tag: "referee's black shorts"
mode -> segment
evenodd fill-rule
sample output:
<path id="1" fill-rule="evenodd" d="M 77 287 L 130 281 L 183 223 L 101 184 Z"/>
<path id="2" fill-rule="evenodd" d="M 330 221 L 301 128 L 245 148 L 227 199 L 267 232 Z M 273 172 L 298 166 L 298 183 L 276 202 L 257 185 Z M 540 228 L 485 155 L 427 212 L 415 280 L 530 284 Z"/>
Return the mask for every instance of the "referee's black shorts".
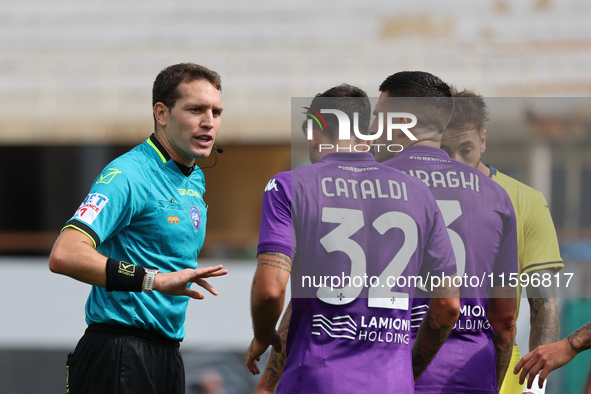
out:
<path id="1" fill-rule="evenodd" d="M 150 331 L 121 326 L 102 324 L 91 324 L 77 345 L 74 352 L 69 354 L 67 362 L 66 392 L 72 394 L 185 394 L 185 374 L 183 360 L 179 349 L 180 345 L 178 341 L 171 340 Z"/>

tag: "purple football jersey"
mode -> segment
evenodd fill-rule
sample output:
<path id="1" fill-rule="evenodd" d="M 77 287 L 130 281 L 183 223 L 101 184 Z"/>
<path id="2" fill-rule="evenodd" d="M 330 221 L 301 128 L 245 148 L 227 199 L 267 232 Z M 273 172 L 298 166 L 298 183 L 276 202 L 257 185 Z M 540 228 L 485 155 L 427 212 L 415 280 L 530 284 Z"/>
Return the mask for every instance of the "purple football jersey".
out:
<path id="1" fill-rule="evenodd" d="M 279 174 L 267 184 L 264 195 L 258 252 L 275 251 L 289 255 L 293 260 L 291 275 L 292 313 L 287 344 L 287 359 L 284 372 L 277 388 L 277 393 L 413 393 L 411 320 L 412 292 L 416 286 L 399 280 L 430 274 L 449 275 L 457 271 L 452 248 L 443 219 L 433 196 L 422 182 L 397 170 L 378 164 L 370 153 L 330 153 L 317 163 Z"/>
<path id="2" fill-rule="evenodd" d="M 488 291 L 492 280 L 497 286 L 503 273 L 506 279 L 510 273 L 517 273 L 517 240 L 514 210 L 508 195 L 503 188 L 475 168 L 449 158 L 443 150 L 425 146 L 414 146 L 405 149 L 394 158 L 382 163 L 400 170 L 423 181 L 434 195 L 441 211 L 453 246 L 457 264 L 457 275 L 463 277 L 461 292 L 461 313 L 454 329 L 432 362 L 417 382 L 415 388 L 416 392 L 425 393 L 459 392 L 466 393 L 497 393 L 496 372 L 496 352 L 492 341 L 493 332 L 487 319 Z M 426 312 L 429 300 L 417 298 L 413 300 L 413 334 L 416 335 L 421 318 Z"/>

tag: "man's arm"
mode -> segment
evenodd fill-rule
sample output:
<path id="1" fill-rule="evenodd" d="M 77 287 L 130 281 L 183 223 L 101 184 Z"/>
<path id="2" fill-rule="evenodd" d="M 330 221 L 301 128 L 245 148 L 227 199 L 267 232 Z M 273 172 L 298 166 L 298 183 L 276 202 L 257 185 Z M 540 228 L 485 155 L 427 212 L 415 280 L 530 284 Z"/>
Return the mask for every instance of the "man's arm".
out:
<path id="1" fill-rule="evenodd" d="M 283 309 L 286 287 L 290 274 L 292 261 L 290 257 L 280 252 L 261 252 L 258 256 L 257 269 L 254 276 L 251 293 L 251 312 L 253 324 L 254 337 L 247 351 L 246 364 L 253 375 L 260 373 L 257 363 L 270 344 L 276 351 L 281 352 L 281 335 L 274 329 Z"/>
<path id="2" fill-rule="evenodd" d="M 551 278 L 549 286 L 529 287 L 527 289 L 528 299 L 530 307 L 530 325 L 529 350 L 532 351 L 538 346 L 555 342 L 558 340 L 559 326 L 559 320 L 555 286 L 554 279 L 555 270 L 551 269 L 546 269 L 533 272 L 541 277 L 545 274 Z"/>
<path id="3" fill-rule="evenodd" d="M 591 348 L 591 323 L 587 323 L 576 331 L 563 340 L 553 343 L 539 346 L 522 358 L 516 366 L 513 372 L 517 375 L 521 369 L 519 380 L 522 385 L 529 373 L 528 386 L 530 389 L 534 378 L 539 372 L 539 384 L 540 388 L 550 372 L 561 367 L 571 361 L 578 353 Z"/>
<path id="4" fill-rule="evenodd" d="M 72 228 L 66 228 L 60 235 L 54 245 L 49 258 L 49 267 L 52 272 L 68 276 L 85 283 L 102 287 L 106 287 L 106 262 L 107 258 L 94 249 L 94 245 L 91 239 L 86 235 L 80 231 Z"/>
<path id="5" fill-rule="evenodd" d="M 286 345 L 289 328 L 291 317 L 291 301 L 287 307 L 285 312 L 281 320 L 278 332 L 281 336 L 282 348 L 281 352 L 278 352 L 272 347 L 264 372 L 258 382 L 255 392 L 255 394 L 272 394 L 274 391 L 282 375 L 285 366 L 286 358 Z"/>
<path id="6" fill-rule="evenodd" d="M 68 276 L 85 283 L 101 287 L 106 287 L 106 274 L 107 258 L 94 249 L 94 245 L 91 239 L 81 231 L 71 228 L 66 228 L 60 235 L 53 247 L 49 260 L 49 267 L 52 272 Z M 185 269 L 177 272 L 157 274 L 154 279 L 153 290 L 172 295 L 185 295 L 195 299 L 203 299 L 204 295 L 200 292 L 187 287 L 188 283 L 196 283 L 211 293 L 217 296 L 217 292 L 204 278 L 219 276 L 227 274 L 228 270 L 222 270 L 223 266 L 219 266 L 196 269 Z"/>
<path id="7" fill-rule="evenodd" d="M 522 262 L 522 270 L 533 278 L 540 275 L 540 280 L 545 273 L 550 278 L 551 286 L 546 286 L 542 283 L 539 287 L 527 286 L 527 294 L 530 307 L 530 328 L 529 347 L 530 351 L 538 346 L 555 342 L 558 338 L 559 326 L 556 297 L 556 293 L 554 285 L 554 274 L 564 266 L 561 259 L 558 240 L 548 204 L 541 192 L 527 197 L 527 203 L 522 206 L 523 227 Z"/>
<path id="8" fill-rule="evenodd" d="M 512 353 L 516 331 L 516 312 L 517 306 L 516 293 L 514 288 L 492 287 L 489 292 L 489 296 L 487 318 L 494 332 L 493 342 L 495 347 L 497 359 L 497 387 L 500 388 L 511 360 Z"/>
<path id="9" fill-rule="evenodd" d="M 448 284 L 446 279 L 442 281 L 442 286 L 435 288 L 430 291 L 431 300 L 429 309 L 425 315 L 419 328 L 415 342 L 412 349 L 412 362 L 414 379 L 415 383 L 427 367 L 449 335 L 460 314 L 459 291 L 457 287 L 453 286 L 453 279 L 456 275 L 449 276 L 451 279 Z"/>
<path id="10" fill-rule="evenodd" d="M 587 374 L 587 378 L 585 386 L 583 390 L 582 394 L 591 394 L 591 368 L 590 368 L 588 373 Z"/>
<path id="11" fill-rule="evenodd" d="M 559 323 L 558 309 L 556 295 L 556 289 L 554 279 L 555 269 L 533 270 L 533 274 L 537 275 L 541 278 L 545 274 L 550 277 L 550 286 L 541 286 L 535 287 L 531 285 L 527 287 L 528 300 L 530 307 L 530 321 L 529 352 L 540 346 L 558 341 Z M 529 391 L 524 391 L 524 393 L 532 393 Z"/>

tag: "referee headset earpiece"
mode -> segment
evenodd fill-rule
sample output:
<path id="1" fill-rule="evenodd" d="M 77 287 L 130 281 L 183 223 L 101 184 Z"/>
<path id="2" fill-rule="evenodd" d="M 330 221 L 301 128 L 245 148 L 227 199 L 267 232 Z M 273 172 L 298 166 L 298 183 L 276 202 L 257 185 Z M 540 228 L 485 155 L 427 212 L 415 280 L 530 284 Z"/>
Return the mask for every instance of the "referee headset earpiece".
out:
<path id="1" fill-rule="evenodd" d="M 214 161 L 213 165 L 204 167 L 200 167 L 201 170 L 206 169 L 214 167 L 217 163 L 217 154 L 219 153 L 221 154 L 225 151 L 221 148 L 214 145 L 216 144 L 213 145 L 214 155 Z"/>

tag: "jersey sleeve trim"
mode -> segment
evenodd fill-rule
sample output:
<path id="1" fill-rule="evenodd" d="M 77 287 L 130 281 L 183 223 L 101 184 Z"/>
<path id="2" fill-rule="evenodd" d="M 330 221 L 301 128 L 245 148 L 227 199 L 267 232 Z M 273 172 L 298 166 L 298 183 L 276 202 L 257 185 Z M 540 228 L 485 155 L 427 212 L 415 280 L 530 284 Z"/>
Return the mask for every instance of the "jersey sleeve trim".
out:
<path id="1" fill-rule="evenodd" d="M 292 248 L 281 244 L 269 242 L 267 243 L 260 243 L 257 249 L 257 254 L 259 254 L 263 252 L 278 252 L 284 254 L 289 257 L 293 259 L 294 254 Z"/>
<path id="2" fill-rule="evenodd" d="M 94 230 L 87 225 L 76 220 L 72 220 L 68 223 L 62 228 L 62 232 L 67 228 L 72 228 L 77 230 L 83 233 L 89 237 L 93 242 L 95 248 L 99 246 L 101 242 L 99 237 Z"/>
<path id="3" fill-rule="evenodd" d="M 445 267 L 441 268 L 433 269 L 428 270 L 424 275 L 421 273 L 424 276 L 446 276 L 457 275 L 457 268 L 454 263 L 454 265 L 453 266 L 449 265 Z"/>
<path id="4" fill-rule="evenodd" d="M 561 261 L 557 261 L 555 262 L 550 262 L 534 264 L 528 266 L 523 269 L 522 273 L 528 273 L 532 271 L 535 271 L 550 268 L 556 268 L 560 269 L 564 268 L 564 263 Z"/>

